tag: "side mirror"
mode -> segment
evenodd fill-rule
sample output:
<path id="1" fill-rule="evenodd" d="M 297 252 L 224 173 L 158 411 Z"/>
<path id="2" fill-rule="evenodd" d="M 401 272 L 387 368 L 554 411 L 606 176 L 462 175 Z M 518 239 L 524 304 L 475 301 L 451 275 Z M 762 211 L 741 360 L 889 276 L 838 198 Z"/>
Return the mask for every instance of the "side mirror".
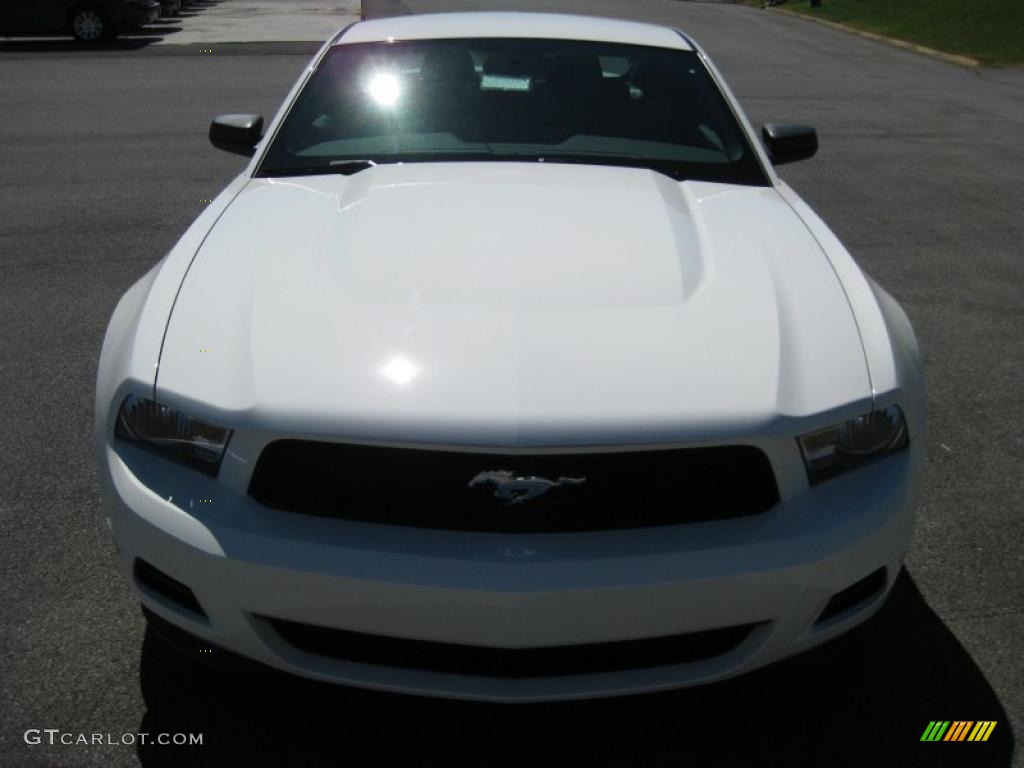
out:
<path id="1" fill-rule="evenodd" d="M 809 158 L 816 153 L 818 146 L 816 130 L 812 126 L 793 124 L 768 123 L 762 126 L 762 135 L 764 144 L 768 151 L 774 165 L 778 165 L 797 161 Z"/>
<path id="2" fill-rule="evenodd" d="M 209 132 L 209 140 L 213 146 L 230 152 L 247 156 L 253 156 L 256 145 L 262 137 L 263 123 L 263 117 L 255 114 L 228 114 L 216 117 L 211 124 Z"/>

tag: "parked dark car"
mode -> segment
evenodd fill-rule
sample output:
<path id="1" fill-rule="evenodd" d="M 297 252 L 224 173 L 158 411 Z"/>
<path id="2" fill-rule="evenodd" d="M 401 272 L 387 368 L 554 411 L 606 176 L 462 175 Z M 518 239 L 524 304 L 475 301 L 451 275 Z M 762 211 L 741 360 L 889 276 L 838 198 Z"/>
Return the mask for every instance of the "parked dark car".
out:
<path id="1" fill-rule="evenodd" d="M 117 33 L 133 29 L 153 21 L 161 13 L 161 4 L 156 0 L 0 0 L 0 34 L 56 34 L 69 33 L 83 42 L 95 42 L 114 37 Z"/>

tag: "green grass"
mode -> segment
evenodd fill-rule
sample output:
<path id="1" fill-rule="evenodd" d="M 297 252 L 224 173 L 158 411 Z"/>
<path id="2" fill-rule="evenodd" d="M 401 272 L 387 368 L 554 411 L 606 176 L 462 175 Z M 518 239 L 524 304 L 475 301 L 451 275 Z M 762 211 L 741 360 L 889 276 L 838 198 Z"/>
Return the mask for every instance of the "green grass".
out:
<path id="1" fill-rule="evenodd" d="M 1024 0 L 823 0 L 820 8 L 810 8 L 808 0 L 790 0 L 779 7 L 951 53 L 976 59 L 989 66 L 1024 64 Z"/>

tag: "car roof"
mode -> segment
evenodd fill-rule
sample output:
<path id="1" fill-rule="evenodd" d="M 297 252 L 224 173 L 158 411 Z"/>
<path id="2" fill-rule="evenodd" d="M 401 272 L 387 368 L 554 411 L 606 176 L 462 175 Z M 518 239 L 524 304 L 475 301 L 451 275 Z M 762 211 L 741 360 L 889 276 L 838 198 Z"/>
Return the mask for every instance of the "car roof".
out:
<path id="1" fill-rule="evenodd" d="M 684 50 L 693 50 L 688 40 L 675 30 L 658 25 L 588 16 L 546 13 L 472 12 L 468 13 L 444 13 L 398 16 L 357 22 L 334 39 L 335 45 L 393 40 L 490 37 L 583 40 L 654 46 Z"/>

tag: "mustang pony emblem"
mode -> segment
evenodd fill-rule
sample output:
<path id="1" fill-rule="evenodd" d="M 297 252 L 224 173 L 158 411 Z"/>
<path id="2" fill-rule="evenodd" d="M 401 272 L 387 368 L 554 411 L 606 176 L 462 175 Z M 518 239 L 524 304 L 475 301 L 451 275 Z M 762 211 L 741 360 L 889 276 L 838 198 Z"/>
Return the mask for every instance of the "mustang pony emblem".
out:
<path id="1" fill-rule="evenodd" d="M 554 488 L 571 485 L 581 485 L 586 481 L 586 477 L 577 478 L 569 477 L 559 477 L 557 481 L 553 481 L 546 478 L 534 476 L 516 476 L 513 472 L 505 470 L 479 472 L 469 483 L 467 487 L 472 488 L 492 482 L 495 486 L 494 497 L 502 500 L 508 505 L 520 504 L 543 494 Z"/>

